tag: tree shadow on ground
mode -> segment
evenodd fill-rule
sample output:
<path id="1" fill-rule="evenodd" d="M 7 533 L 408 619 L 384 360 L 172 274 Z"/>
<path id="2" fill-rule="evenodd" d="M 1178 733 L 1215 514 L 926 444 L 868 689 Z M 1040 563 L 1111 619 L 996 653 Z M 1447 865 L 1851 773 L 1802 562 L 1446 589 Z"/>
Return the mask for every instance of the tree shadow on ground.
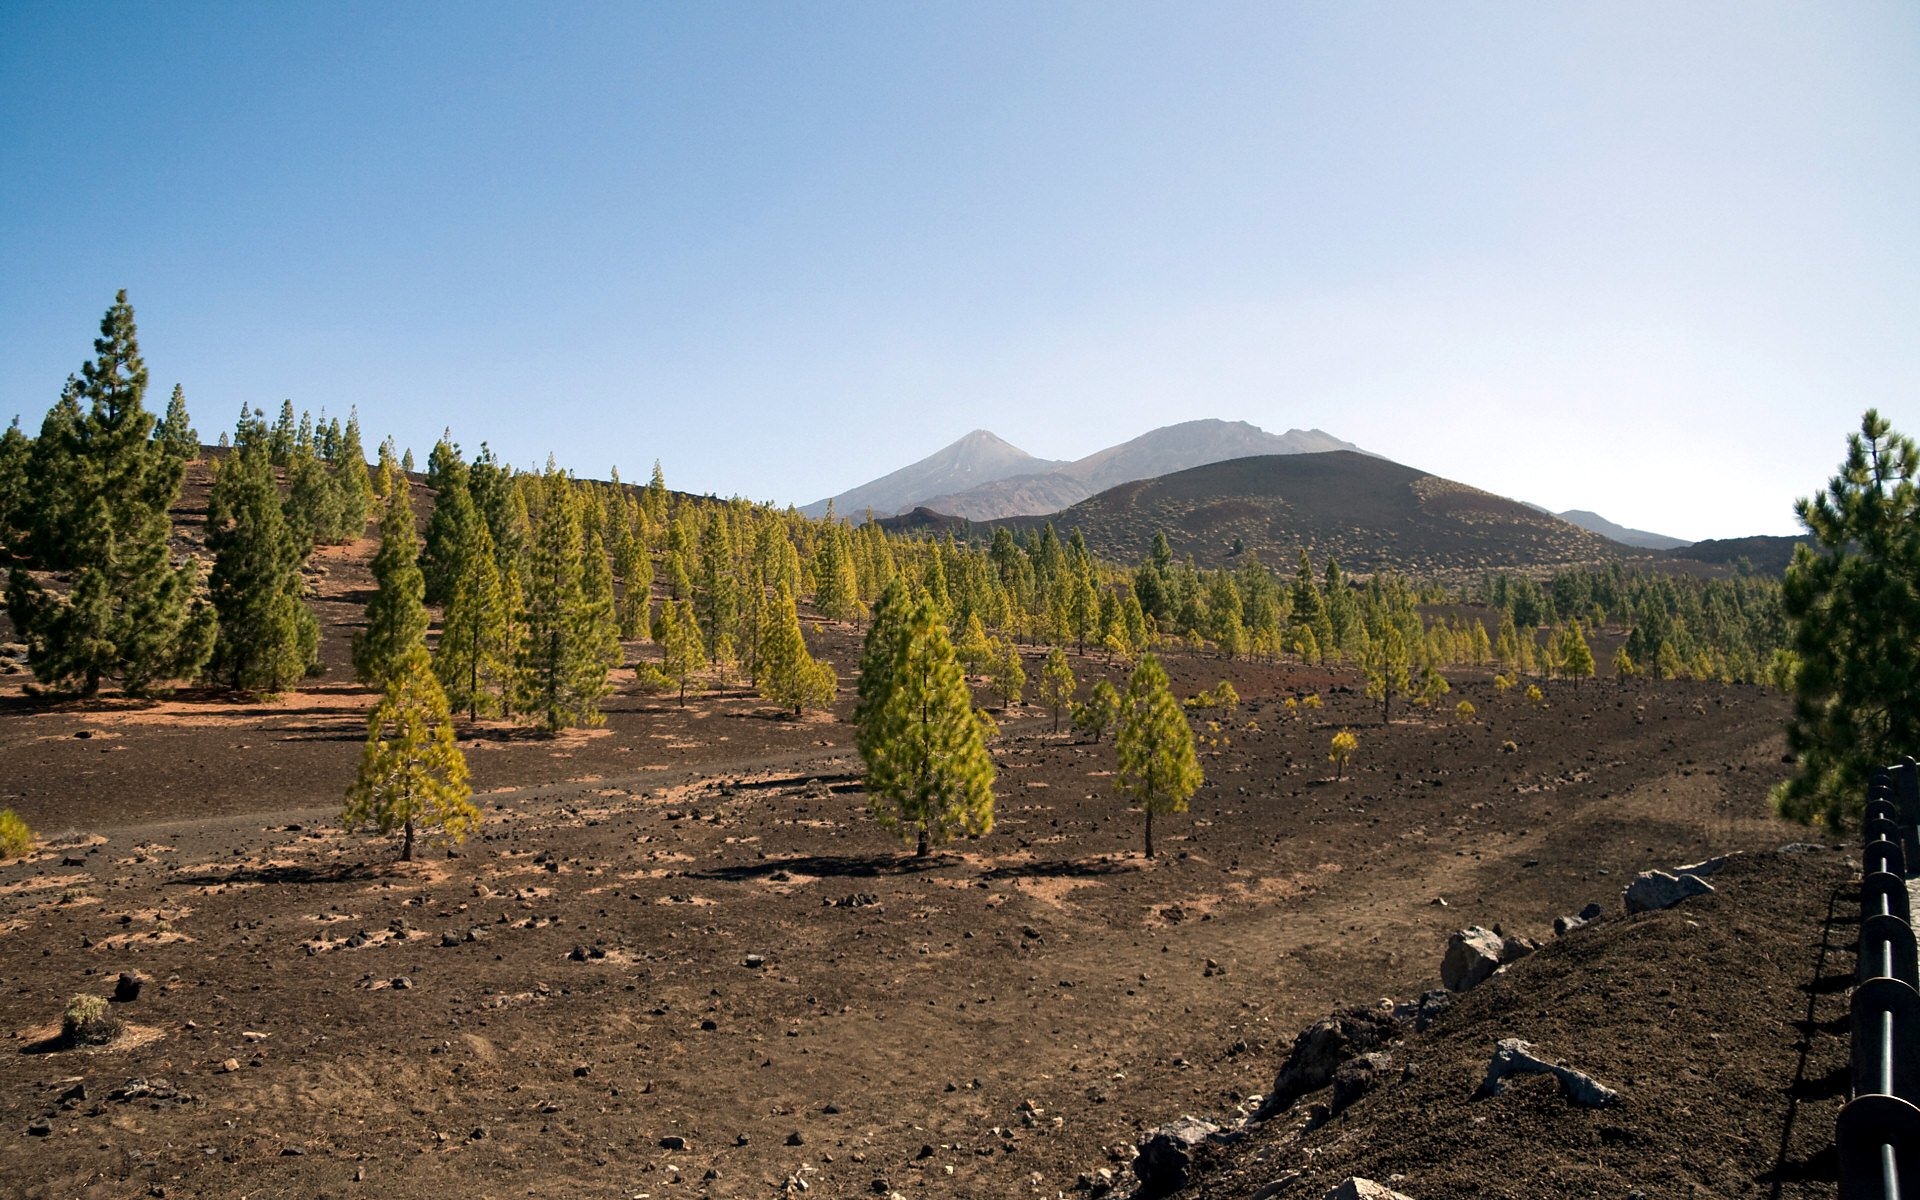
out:
<path id="1" fill-rule="evenodd" d="M 935 854 L 920 858 L 910 855 L 883 854 L 879 855 L 820 855 L 775 859 L 754 863 L 720 867 L 686 873 L 691 878 L 735 882 L 764 879 L 782 871 L 820 877 L 853 878 L 914 875 L 963 864 L 964 860 L 954 856 Z"/>
<path id="2" fill-rule="evenodd" d="M 1138 868 L 1128 861 L 1108 858 L 1073 860 L 1050 860 L 1004 865 L 982 872 L 980 878 L 987 880 L 1031 878 L 1099 878 L 1134 872 Z"/>
<path id="3" fill-rule="evenodd" d="M 207 871 L 166 880 L 169 885 L 206 886 L 248 883 L 306 885 L 340 884 L 365 882 L 381 877 L 391 864 L 358 862 L 324 865 L 295 865 L 241 866 L 223 871 Z"/>

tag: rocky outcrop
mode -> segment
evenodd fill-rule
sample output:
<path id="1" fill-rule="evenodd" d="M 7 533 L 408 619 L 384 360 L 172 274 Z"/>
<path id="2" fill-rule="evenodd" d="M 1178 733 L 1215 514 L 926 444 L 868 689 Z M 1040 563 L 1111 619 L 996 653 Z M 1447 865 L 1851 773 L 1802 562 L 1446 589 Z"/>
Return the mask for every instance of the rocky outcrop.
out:
<path id="1" fill-rule="evenodd" d="M 1529 1043 L 1517 1038 L 1508 1038 L 1498 1041 L 1485 1078 L 1475 1094 L 1479 1097 L 1498 1095 L 1503 1089 L 1505 1078 L 1514 1075 L 1551 1074 L 1559 1080 L 1563 1094 L 1573 1103 L 1582 1107 L 1604 1107 L 1618 1102 L 1618 1093 L 1580 1072 L 1540 1057 Z"/>
<path id="2" fill-rule="evenodd" d="M 1140 1184 L 1137 1196 L 1145 1200 L 1171 1194 L 1191 1182 L 1195 1149 L 1219 1132 L 1219 1128 L 1211 1123 L 1189 1116 L 1149 1132 L 1138 1144 L 1137 1155 L 1132 1165 Z"/>
<path id="3" fill-rule="evenodd" d="M 1654 870 L 1640 873 L 1622 893 L 1627 913 L 1636 913 L 1666 909 L 1694 896 L 1712 893 L 1715 889 L 1696 874 L 1686 873 L 1676 875 L 1663 871 Z"/>
<path id="4" fill-rule="evenodd" d="M 1455 932 L 1449 937 L 1441 968 L 1442 983 L 1450 992 L 1468 991 L 1493 975 L 1502 964 L 1503 939 L 1495 932 L 1476 926 Z"/>
<path id="5" fill-rule="evenodd" d="M 1404 1030 L 1405 1019 L 1390 1008 L 1356 1006 L 1338 1010 L 1305 1029 L 1296 1038 L 1261 1111 L 1264 1116 L 1280 1111 L 1304 1094 L 1328 1085 L 1341 1065 L 1362 1054 L 1382 1049 Z"/>

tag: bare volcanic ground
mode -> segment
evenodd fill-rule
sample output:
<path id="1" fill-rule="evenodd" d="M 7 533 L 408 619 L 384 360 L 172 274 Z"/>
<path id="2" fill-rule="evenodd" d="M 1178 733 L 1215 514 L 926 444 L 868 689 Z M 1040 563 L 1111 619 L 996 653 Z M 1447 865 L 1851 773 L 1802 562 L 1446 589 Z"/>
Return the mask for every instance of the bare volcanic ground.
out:
<path id="1" fill-rule="evenodd" d="M 738 691 L 688 702 L 616 695 L 604 729 L 549 740 L 487 724 L 460 729 L 487 824 L 467 846 L 400 866 L 391 843 L 336 826 L 369 697 L 343 686 L 264 706 L 219 697 L 45 708 L 17 699 L 0 715 L 0 805 L 16 807 L 56 848 L 0 870 L 0 1193 L 24 1196 L 749 1196 L 806 1185 L 814 1193 L 990 1197 L 1070 1193 L 1082 1172 L 1125 1171 L 1138 1135 L 1185 1112 L 1225 1122 L 1255 1108 L 1297 1029 L 1335 1005 L 1432 988 L 1446 933 L 1471 922 L 1544 937 L 1554 916 L 1617 897 L 1633 871 L 1802 837 L 1765 815 L 1764 789 L 1780 776 L 1782 700 L 1760 690 L 1691 684 L 1551 686 L 1537 709 L 1477 678 L 1455 680 L 1479 720 L 1415 711 L 1384 727 L 1346 678 L 1315 670 L 1176 657 L 1168 665 L 1182 696 L 1229 676 L 1247 701 L 1236 714 L 1198 717 L 1208 781 L 1186 814 L 1157 822 L 1160 858 L 1140 857 L 1140 819 L 1112 795 L 1112 747 L 1076 743 L 1034 708 L 1003 714 L 996 830 L 918 863 L 866 814 L 847 719 L 858 629 L 818 631 L 842 673 L 837 719 L 789 720 Z M 1796 1099 L 1782 1074 L 1806 997 L 1769 990 L 1755 998 L 1756 1024 L 1721 1044 L 1726 1061 L 1754 1065 L 1742 1137 L 1775 1138 Z M 118 1006 L 130 1032 L 102 1050 L 63 1050 L 48 1040 L 69 996 L 108 992 L 127 969 L 151 978 L 137 1001 Z M 1575 1011 L 1659 1033 L 1675 1000 L 1621 989 Z M 1346 780 L 1329 780 L 1327 740 L 1351 724 L 1361 747 Z M 1777 913 L 1711 917 L 1720 937 L 1764 920 L 1804 921 L 1784 904 Z M 1590 1149 L 1640 1179 L 1644 1142 Z M 1289 716 L 1279 701 L 1312 691 L 1326 708 Z M 1571 1054 L 1575 1036 L 1552 1028 L 1540 1040 Z M 1676 1121 L 1730 1121 L 1704 1104 Z M 1107 667 L 1077 659 L 1083 687 Z"/>

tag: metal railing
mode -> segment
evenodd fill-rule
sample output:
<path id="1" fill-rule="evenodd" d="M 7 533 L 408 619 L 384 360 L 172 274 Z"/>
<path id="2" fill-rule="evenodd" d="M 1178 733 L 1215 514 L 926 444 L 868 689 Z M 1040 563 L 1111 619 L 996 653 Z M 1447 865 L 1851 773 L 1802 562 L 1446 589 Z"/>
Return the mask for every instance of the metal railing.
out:
<path id="1" fill-rule="evenodd" d="M 1860 931 L 1855 986 L 1851 999 L 1852 1097 L 1837 1120 L 1841 1200 L 1915 1200 L 1920 1197 L 1920 972 L 1907 882 L 1908 863 L 1920 858 L 1920 766 L 1911 758 L 1876 775 L 1870 784 L 1862 828 L 1864 841 Z"/>

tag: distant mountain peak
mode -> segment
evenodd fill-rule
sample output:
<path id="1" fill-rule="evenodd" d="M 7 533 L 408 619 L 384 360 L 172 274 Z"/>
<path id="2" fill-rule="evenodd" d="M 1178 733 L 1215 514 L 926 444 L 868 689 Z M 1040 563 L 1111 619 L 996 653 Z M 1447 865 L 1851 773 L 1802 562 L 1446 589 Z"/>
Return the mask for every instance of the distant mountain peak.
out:
<path id="1" fill-rule="evenodd" d="M 869 508 L 885 517 L 920 507 L 975 520 L 1055 512 L 1112 486 L 1211 463 L 1246 457 L 1360 449 L 1318 429 L 1271 434 L 1248 422 L 1201 417 L 1161 427 L 1069 463 L 1035 459 L 986 429 L 974 430 L 932 456 L 833 498 L 837 513 L 859 517 Z M 825 511 L 826 500 L 801 510 L 813 516 Z"/>

